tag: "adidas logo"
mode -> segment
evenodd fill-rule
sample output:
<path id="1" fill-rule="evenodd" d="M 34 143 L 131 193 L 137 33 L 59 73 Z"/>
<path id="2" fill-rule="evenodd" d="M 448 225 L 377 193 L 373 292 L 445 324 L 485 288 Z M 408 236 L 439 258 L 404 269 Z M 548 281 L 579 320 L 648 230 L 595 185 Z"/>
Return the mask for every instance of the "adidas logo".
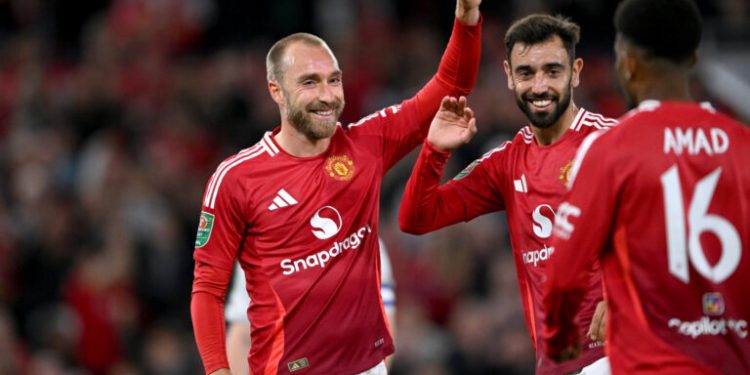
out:
<path id="1" fill-rule="evenodd" d="M 521 178 L 517 180 L 513 180 L 514 184 L 515 191 L 525 193 L 529 192 L 528 191 L 528 189 L 525 176 L 526 175 L 522 174 Z"/>
<path id="2" fill-rule="evenodd" d="M 276 197 L 274 198 L 272 203 L 267 207 L 271 211 L 281 208 L 298 204 L 298 201 L 293 198 L 290 194 L 283 189 L 280 189 L 277 193 Z"/>

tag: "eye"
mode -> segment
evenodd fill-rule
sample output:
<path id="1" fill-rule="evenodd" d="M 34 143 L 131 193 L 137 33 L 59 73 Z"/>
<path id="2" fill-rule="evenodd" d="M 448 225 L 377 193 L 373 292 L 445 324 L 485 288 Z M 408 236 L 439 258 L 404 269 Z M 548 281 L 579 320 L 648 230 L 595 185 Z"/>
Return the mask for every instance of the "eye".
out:
<path id="1" fill-rule="evenodd" d="M 329 84 L 336 85 L 338 85 L 342 83 L 342 81 L 341 77 L 334 77 L 336 78 L 332 78 L 329 80 Z"/>
<path id="2" fill-rule="evenodd" d="M 316 82 L 313 80 L 310 79 L 302 81 L 302 85 L 306 87 L 310 87 L 315 85 Z"/>
<path id="3" fill-rule="evenodd" d="M 552 69 L 548 71 L 548 75 L 553 78 L 559 76 L 560 72 L 560 70 L 558 69 Z"/>
<path id="4" fill-rule="evenodd" d="M 533 75 L 530 71 L 522 71 L 518 73 L 518 75 L 522 80 L 526 80 L 530 79 Z"/>

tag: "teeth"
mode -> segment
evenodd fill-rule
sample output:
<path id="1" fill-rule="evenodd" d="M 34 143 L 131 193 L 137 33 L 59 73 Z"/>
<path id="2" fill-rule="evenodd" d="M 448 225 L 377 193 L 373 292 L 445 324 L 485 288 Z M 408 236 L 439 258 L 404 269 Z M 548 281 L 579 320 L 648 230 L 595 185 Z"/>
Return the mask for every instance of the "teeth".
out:
<path id="1" fill-rule="evenodd" d="M 537 107 L 544 107 L 550 104 L 551 102 L 551 100 L 536 100 L 532 101 L 533 105 Z"/>
<path id="2" fill-rule="evenodd" d="M 328 110 L 324 111 L 315 111 L 316 114 L 323 116 L 329 116 L 333 114 L 333 111 L 331 110 Z"/>

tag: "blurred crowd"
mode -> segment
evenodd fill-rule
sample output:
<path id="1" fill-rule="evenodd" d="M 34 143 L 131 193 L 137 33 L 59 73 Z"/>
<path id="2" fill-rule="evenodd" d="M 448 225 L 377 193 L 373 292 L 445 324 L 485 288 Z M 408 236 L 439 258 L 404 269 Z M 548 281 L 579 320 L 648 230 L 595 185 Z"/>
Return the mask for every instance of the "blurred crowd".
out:
<path id="1" fill-rule="evenodd" d="M 278 125 L 279 112 L 266 91 L 264 55 L 274 40 L 294 31 L 310 31 L 328 40 L 344 71 L 346 108 L 341 121 L 346 123 L 413 95 L 434 73 L 451 29 L 455 1 L 276 0 L 266 3 L 236 0 L 0 0 L 0 321 L 0 374 L 166 374 L 197 374 L 203 371 L 192 336 L 189 308 L 192 273 L 192 249 L 205 182 L 221 160 L 256 141 L 262 133 Z M 391 171 L 383 186 L 381 234 L 389 248 L 397 284 L 397 349 L 392 374 L 533 374 L 534 357 L 523 319 L 504 215 L 492 215 L 416 238 L 399 232 L 396 218 L 402 189 L 415 159 L 413 154 Z M 573 94 L 578 105 L 616 118 L 626 110 L 612 80 L 611 17 L 615 5 L 605 1 L 485 1 L 483 60 L 478 84 L 468 101 L 478 117 L 479 135 L 452 157 L 448 175 L 453 175 L 484 151 L 511 137 L 526 122 L 507 86 L 502 68 L 504 31 L 513 19 L 532 12 L 562 12 L 582 24 L 582 42 L 577 53 L 585 59 L 581 87 Z M 703 9 L 717 17 L 737 14 L 707 1 Z M 695 88 L 697 98 L 711 98 L 698 82 Z M 721 1 L 746 12 L 742 1 Z"/>

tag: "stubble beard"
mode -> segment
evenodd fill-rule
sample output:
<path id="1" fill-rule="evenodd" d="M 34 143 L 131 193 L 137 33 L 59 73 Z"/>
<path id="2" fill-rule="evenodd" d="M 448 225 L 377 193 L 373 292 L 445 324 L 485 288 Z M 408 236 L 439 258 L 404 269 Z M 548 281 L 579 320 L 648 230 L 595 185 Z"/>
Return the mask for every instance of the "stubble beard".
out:
<path id="1" fill-rule="evenodd" d="M 289 96 L 286 95 L 287 118 L 294 128 L 311 140 L 317 140 L 329 138 L 334 134 L 337 122 L 344 106 L 343 100 L 339 99 L 331 103 L 325 103 L 318 101 L 312 102 L 303 107 L 292 104 L 289 100 Z M 334 115 L 331 120 L 317 120 L 313 118 L 312 111 L 324 111 L 332 108 Z"/>

